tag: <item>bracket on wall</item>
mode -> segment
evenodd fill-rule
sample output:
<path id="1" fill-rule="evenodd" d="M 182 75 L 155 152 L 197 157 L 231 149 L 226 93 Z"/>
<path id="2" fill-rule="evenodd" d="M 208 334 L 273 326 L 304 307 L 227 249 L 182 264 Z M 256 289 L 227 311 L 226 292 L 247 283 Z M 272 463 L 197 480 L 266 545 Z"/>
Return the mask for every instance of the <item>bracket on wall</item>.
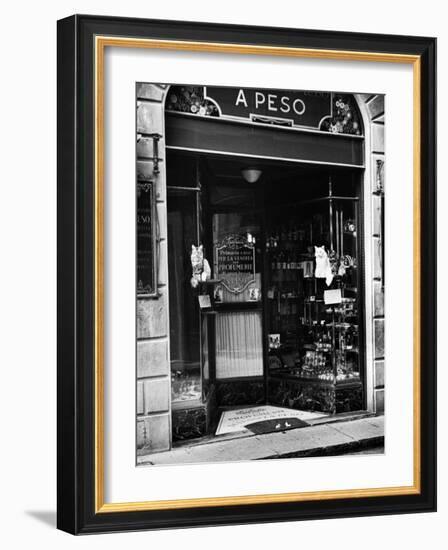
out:
<path id="1" fill-rule="evenodd" d="M 375 190 L 376 194 L 380 194 L 383 195 L 384 193 L 384 160 L 382 159 L 377 159 L 376 162 L 376 188 Z"/>
<path id="2" fill-rule="evenodd" d="M 380 229 L 379 243 L 381 247 L 380 262 L 381 260 L 381 282 L 383 291 L 384 291 L 385 271 L 385 254 L 384 237 L 385 233 L 384 220 L 384 210 L 385 206 L 384 201 L 384 166 L 385 162 L 384 159 L 376 159 L 376 175 L 375 179 L 376 183 L 376 188 L 374 193 L 380 197 L 381 218 Z"/>
<path id="3" fill-rule="evenodd" d="M 152 138 L 153 142 L 153 157 L 152 155 L 151 159 L 153 162 L 153 174 L 157 176 L 160 172 L 159 166 L 159 162 L 162 160 L 159 156 L 159 141 L 162 137 L 162 135 L 158 133 L 151 133 L 149 134 L 145 134 L 146 137 Z"/>

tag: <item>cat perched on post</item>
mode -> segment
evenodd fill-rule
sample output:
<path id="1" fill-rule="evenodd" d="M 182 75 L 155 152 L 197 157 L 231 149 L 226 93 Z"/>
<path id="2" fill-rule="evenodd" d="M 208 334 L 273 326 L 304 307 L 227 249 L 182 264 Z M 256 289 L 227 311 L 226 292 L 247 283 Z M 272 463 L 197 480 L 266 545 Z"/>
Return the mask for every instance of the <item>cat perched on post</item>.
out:
<path id="1" fill-rule="evenodd" d="M 194 245 L 192 245 L 191 257 L 192 271 L 191 285 L 193 288 L 197 288 L 200 282 L 205 282 L 211 278 L 211 270 L 210 266 L 208 262 L 204 257 L 203 248 L 202 244 L 197 247 Z"/>
<path id="2" fill-rule="evenodd" d="M 329 257 L 326 251 L 324 246 L 319 247 L 314 245 L 315 251 L 315 258 L 316 262 L 315 277 L 318 278 L 325 278 L 327 286 L 330 286 L 333 279 L 333 275 L 332 271 Z"/>

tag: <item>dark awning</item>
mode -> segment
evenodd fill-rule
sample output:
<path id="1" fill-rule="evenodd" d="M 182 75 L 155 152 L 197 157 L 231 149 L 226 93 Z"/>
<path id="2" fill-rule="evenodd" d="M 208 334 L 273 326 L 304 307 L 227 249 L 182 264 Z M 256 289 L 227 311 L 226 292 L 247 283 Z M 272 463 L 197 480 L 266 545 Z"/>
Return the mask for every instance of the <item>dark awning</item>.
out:
<path id="1" fill-rule="evenodd" d="M 169 148 L 189 150 L 203 152 L 232 154 L 255 158 L 259 157 L 308 163 L 327 164 L 356 167 L 363 167 L 363 155 L 364 139 L 357 136 L 295 130 L 272 126 L 264 126 L 225 119 L 198 117 L 166 112 L 166 144 Z"/>

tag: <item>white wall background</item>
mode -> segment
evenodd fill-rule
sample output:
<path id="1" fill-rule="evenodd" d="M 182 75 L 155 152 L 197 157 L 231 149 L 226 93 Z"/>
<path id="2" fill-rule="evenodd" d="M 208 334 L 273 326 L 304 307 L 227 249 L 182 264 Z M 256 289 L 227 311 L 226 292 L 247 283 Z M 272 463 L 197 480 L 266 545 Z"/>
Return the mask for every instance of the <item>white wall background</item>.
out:
<path id="1" fill-rule="evenodd" d="M 106 545 L 111 550 L 128 544 L 160 548 L 178 544 L 185 548 L 205 548 L 209 544 L 215 549 L 255 545 L 260 548 L 284 547 L 345 549 L 348 545 L 365 549 L 390 548 L 396 545 L 410 550 L 428 546 L 441 548 L 446 537 L 446 521 L 448 517 L 448 445 L 447 441 L 448 411 L 444 389 L 448 387 L 448 376 L 442 346 L 439 375 L 439 513 L 431 514 L 215 528 L 75 538 L 55 530 L 56 320 L 56 20 L 74 13 L 143 17 L 385 33 L 438 36 L 439 42 L 439 152 L 448 150 L 448 123 L 444 101 L 448 94 L 448 36 L 444 4 L 435 0 L 399 2 L 381 0 L 368 4 L 354 0 L 313 2 L 248 0 L 228 0 L 214 3 L 209 0 L 154 2 L 103 0 L 76 1 L 70 2 L 7 2 L 3 8 L 0 38 L 1 74 L 0 99 L 0 279 L 0 437 L 0 539 L 4 548 L 90 548 Z M 440 154 L 439 183 L 439 334 L 444 335 L 447 329 L 448 294 L 444 274 L 448 268 L 444 238 L 448 233 L 448 218 L 444 211 L 448 205 L 447 172 L 444 155 Z"/>

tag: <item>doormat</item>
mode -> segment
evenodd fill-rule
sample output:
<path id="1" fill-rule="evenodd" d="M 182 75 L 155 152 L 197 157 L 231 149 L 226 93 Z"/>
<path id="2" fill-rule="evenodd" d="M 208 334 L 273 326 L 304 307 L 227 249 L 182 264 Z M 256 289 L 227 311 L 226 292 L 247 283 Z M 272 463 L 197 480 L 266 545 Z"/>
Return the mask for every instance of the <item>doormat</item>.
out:
<path id="1" fill-rule="evenodd" d="M 290 418 L 264 420 L 249 424 L 246 425 L 246 428 L 255 434 L 263 434 L 300 428 L 305 427 L 310 425 L 310 424 L 302 420 L 292 417 L 288 417 Z"/>
<path id="2" fill-rule="evenodd" d="M 221 435 L 238 432 L 257 433 L 266 433 L 288 429 L 292 429 L 292 422 L 297 423 L 298 420 L 305 423 L 309 420 L 325 417 L 327 415 L 323 413 L 316 413 L 266 405 L 264 406 L 250 407 L 225 411 L 222 413 L 215 435 Z M 258 424 L 270 422 L 263 427 Z M 281 427 L 275 427 L 280 423 Z M 277 421 L 272 423 L 272 427 L 270 421 Z M 264 431 L 254 431 L 262 429 Z M 296 425 L 297 428 L 302 426 Z M 288 427 L 285 423 L 289 424 Z"/>

